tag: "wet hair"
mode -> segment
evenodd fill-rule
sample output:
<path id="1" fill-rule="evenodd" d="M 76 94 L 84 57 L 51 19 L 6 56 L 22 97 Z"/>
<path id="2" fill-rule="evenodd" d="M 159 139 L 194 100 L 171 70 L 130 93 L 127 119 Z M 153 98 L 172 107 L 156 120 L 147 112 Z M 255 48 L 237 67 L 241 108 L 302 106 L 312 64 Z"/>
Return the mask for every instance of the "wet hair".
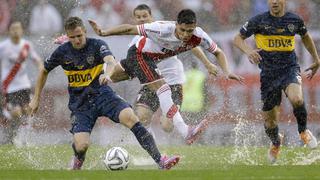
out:
<path id="1" fill-rule="evenodd" d="M 177 19 L 177 23 L 180 24 L 192 24 L 196 23 L 196 16 L 195 12 L 190 9 L 185 9 L 181 10 L 178 14 Z"/>
<path id="2" fill-rule="evenodd" d="M 85 29 L 85 27 L 82 20 L 78 17 L 69 17 L 65 22 L 64 26 L 65 30 L 73 30 L 78 27 L 83 27 L 81 28 Z"/>
<path id="3" fill-rule="evenodd" d="M 151 10 L 151 9 L 148 5 L 144 4 L 142 4 L 138 5 L 138 6 L 134 8 L 133 13 L 134 15 L 135 13 L 135 11 L 140 10 L 147 10 L 148 11 L 150 15 L 152 15 Z"/>

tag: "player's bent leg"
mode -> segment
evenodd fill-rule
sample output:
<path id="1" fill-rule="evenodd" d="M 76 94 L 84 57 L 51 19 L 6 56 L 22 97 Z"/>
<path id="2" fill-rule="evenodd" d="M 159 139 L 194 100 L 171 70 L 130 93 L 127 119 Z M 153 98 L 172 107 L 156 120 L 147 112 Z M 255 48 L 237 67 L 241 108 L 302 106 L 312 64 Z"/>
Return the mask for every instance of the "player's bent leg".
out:
<path id="1" fill-rule="evenodd" d="M 173 119 L 168 119 L 167 117 L 162 115 L 160 118 L 160 123 L 162 128 L 165 132 L 169 133 L 173 131 L 174 127 L 172 120 Z"/>
<path id="2" fill-rule="evenodd" d="M 153 111 L 149 108 L 144 105 L 138 104 L 137 104 L 135 108 L 135 112 L 138 117 L 140 122 L 145 126 L 146 126 L 150 125 L 153 114 Z"/>
<path id="3" fill-rule="evenodd" d="M 275 106 L 275 107 L 268 111 L 264 111 L 263 113 L 265 120 L 265 124 L 264 124 L 266 135 L 270 138 L 271 142 L 271 144 L 268 153 L 268 158 L 271 163 L 275 163 L 278 158 L 279 158 L 281 142 L 281 136 L 279 133 L 278 123 L 280 107 L 279 106 Z"/>
<path id="4" fill-rule="evenodd" d="M 74 139 L 72 146 L 74 152 L 74 156 L 72 157 L 71 164 L 71 169 L 76 170 L 80 170 L 83 164 L 87 150 L 89 146 L 90 140 L 90 134 L 87 132 L 78 132 L 80 133 L 75 133 L 73 137 Z"/>
<path id="5" fill-rule="evenodd" d="M 120 112 L 119 117 L 120 123 L 123 124 L 131 130 L 140 144 L 149 154 L 159 166 L 162 169 L 169 169 L 173 166 L 177 164 L 180 158 L 176 156 L 172 158 L 168 158 L 162 157 L 158 149 L 152 136 L 138 120 L 138 117 L 136 116 L 131 108 L 125 108 Z"/>
<path id="6" fill-rule="evenodd" d="M 298 126 L 298 131 L 300 135 L 300 137 L 304 144 L 310 148 L 316 148 L 318 144 L 317 140 L 310 130 L 307 129 L 307 110 L 303 99 L 303 95 L 302 88 L 300 84 L 292 83 L 286 88 L 286 92 L 287 96 L 293 107 L 293 113 L 296 118 Z"/>
<path id="7" fill-rule="evenodd" d="M 163 115 L 170 119 L 172 119 L 174 127 L 179 127 L 177 128 L 178 132 L 182 135 L 182 137 L 186 138 L 188 134 L 188 130 L 189 126 L 185 124 L 184 120 L 183 119 L 180 114 L 178 106 L 173 103 L 171 89 L 168 84 L 166 84 L 164 80 L 160 81 L 156 81 L 151 84 L 148 84 L 148 86 L 151 90 L 155 90 L 155 86 L 159 89 L 156 89 L 157 95 L 159 99 L 160 105 Z"/>
<path id="8" fill-rule="evenodd" d="M 138 104 L 136 104 L 135 110 L 137 117 L 138 115 L 139 120 L 142 124 L 155 139 L 155 134 L 151 126 L 151 120 L 153 115 L 153 111 L 146 105 Z"/>

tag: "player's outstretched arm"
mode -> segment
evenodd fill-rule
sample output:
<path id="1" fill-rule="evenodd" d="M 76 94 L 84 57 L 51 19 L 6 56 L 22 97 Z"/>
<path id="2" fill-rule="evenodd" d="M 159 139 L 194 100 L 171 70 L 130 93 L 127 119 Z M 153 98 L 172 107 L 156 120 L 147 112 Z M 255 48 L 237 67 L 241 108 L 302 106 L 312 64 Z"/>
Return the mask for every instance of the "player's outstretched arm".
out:
<path id="1" fill-rule="evenodd" d="M 307 74 L 307 78 L 309 79 L 313 79 L 312 78 L 315 74 L 319 68 L 320 64 L 320 60 L 318 54 L 313 40 L 310 34 L 308 33 L 305 34 L 305 35 L 301 37 L 304 45 L 308 51 L 311 55 L 313 59 L 313 63 L 304 71 L 311 71 Z"/>
<path id="2" fill-rule="evenodd" d="M 48 73 L 44 68 L 43 65 L 41 69 L 39 72 L 38 79 L 35 88 L 35 92 L 34 96 L 29 104 L 29 112 L 31 116 L 33 115 L 37 112 L 39 105 L 41 93 L 45 84 L 47 79 Z"/>
<path id="3" fill-rule="evenodd" d="M 249 61 L 253 64 L 258 64 L 262 59 L 262 58 L 258 52 L 261 50 L 259 49 L 252 49 L 245 41 L 245 36 L 244 38 L 241 34 L 237 34 L 234 39 L 233 44 L 248 56 Z"/>
<path id="4" fill-rule="evenodd" d="M 217 48 L 214 53 L 215 57 L 216 55 L 217 61 L 218 63 L 225 75 L 228 79 L 231 79 L 236 80 L 242 84 L 244 79 L 244 78 L 235 74 L 230 72 L 229 69 L 227 61 L 227 59 L 224 53 L 221 49 L 217 47 Z"/>
<path id="5" fill-rule="evenodd" d="M 218 72 L 218 70 L 217 66 L 210 62 L 210 61 L 207 57 L 203 51 L 200 47 L 196 47 L 191 50 L 194 55 L 204 64 L 210 75 L 211 74 L 215 76 L 217 76 Z"/>
<path id="6" fill-rule="evenodd" d="M 138 30 L 136 25 L 126 24 L 119 25 L 105 30 L 102 30 L 102 29 L 96 22 L 92 20 L 88 20 L 93 29 L 96 33 L 97 35 L 102 36 L 122 35 L 139 35 Z"/>

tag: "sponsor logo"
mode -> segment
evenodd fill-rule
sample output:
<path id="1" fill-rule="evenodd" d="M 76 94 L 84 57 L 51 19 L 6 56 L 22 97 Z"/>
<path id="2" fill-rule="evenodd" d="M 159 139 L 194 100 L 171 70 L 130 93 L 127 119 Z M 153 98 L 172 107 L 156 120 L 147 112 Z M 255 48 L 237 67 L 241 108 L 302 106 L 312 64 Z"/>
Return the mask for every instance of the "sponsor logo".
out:
<path id="1" fill-rule="evenodd" d="M 85 82 L 92 81 L 93 78 L 92 77 L 90 73 L 86 73 L 88 74 L 76 74 L 68 75 L 68 82 L 71 83 Z"/>
<path id="2" fill-rule="evenodd" d="M 292 40 L 290 39 L 269 39 L 268 42 L 268 46 L 271 47 L 290 47 L 294 46 L 292 44 Z"/>

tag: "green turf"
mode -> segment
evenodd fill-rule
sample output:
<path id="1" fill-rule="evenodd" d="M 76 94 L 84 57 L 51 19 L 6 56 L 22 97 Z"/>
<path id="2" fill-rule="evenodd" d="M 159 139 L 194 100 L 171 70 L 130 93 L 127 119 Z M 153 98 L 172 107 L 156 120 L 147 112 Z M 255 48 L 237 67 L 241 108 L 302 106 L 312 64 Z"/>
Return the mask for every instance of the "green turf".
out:
<path id="1" fill-rule="evenodd" d="M 319 168 L 320 162 L 320 149 L 310 150 L 303 148 L 282 148 L 281 158 L 276 165 L 269 165 L 266 157 L 267 147 L 252 147 L 248 148 L 197 146 L 177 146 L 173 147 L 161 146 L 161 151 L 167 154 L 178 154 L 182 157 L 180 162 L 177 167 L 169 171 L 160 171 L 148 156 L 146 152 L 135 146 L 126 146 L 131 158 L 128 170 L 113 172 L 105 170 L 102 160 L 104 154 L 109 147 L 93 146 L 89 149 L 83 171 L 67 171 L 68 164 L 72 154 L 71 148 L 67 145 L 50 146 L 28 147 L 19 148 L 7 146 L 0 146 L 0 179 L 75 179 L 79 180 L 90 179 L 140 179 L 144 180 L 153 179 L 159 179 L 163 180 L 170 179 L 242 179 L 246 180 L 251 179 L 320 179 L 320 172 Z"/>

